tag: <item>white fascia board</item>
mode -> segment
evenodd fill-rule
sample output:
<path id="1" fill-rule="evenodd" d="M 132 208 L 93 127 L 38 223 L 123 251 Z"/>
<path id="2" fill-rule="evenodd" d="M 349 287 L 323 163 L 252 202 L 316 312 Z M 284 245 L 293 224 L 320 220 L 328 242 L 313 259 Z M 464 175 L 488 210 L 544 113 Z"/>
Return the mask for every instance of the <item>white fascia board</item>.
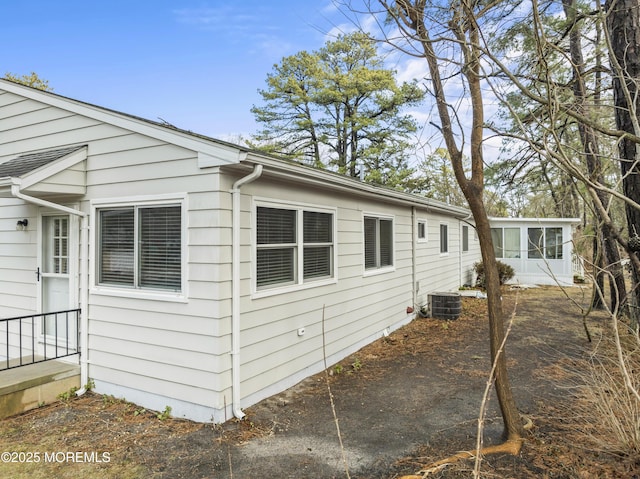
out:
<path id="1" fill-rule="evenodd" d="M 11 190 L 11 188 L 14 183 L 13 179 L 10 177 L 4 177 L 0 178 L 0 198 L 5 198 L 12 197 Z"/>
<path id="2" fill-rule="evenodd" d="M 542 223 L 551 224 L 557 223 L 570 224 L 578 224 L 582 223 L 582 218 L 553 218 L 531 217 L 514 218 L 512 217 L 490 217 L 489 220 L 490 224 L 510 223 L 531 224 L 544 224 Z"/>
<path id="3" fill-rule="evenodd" d="M 21 178 L 21 188 L 27 188 L 71 167 L 82 161 L 87 159 L 87 148 L 86 146 L 52 163 L 43 166 L 27 174 Z"/>
<path id="4" fill-rule="evenodd" d="M 398 191 L 362 182 L 356 179 L 313 168 L 295 164 L 251 153 L 247 159 L 247 163 L 256 163 L 261 164 L 265 167 L 264 176 L 271 175 L 288 179 L 293 182 L 304 184 L 312 184 L 319 187 L 337 189 L 389 201 L 396 203 L 424 208 L 433 212 L 437 212 L 460 218 L 471 218 L 471 211 L 465 208 L 449 205 L 432 199 Z"/>
<path id="5" fill-rule="evenodd" d="M 0 78 L 0 89 L 58 108 L 125 129 L 198 152 L 198 162 L 200 167 L 218 166 L 237 163 L 241 160 L 244 151 L 239 147 L 234 147 L 230 144 L 219 143 L 215 140 L 196 136 L 182 131 L 159 125 L 118 112 L 69 98 L 23 86 Z"/>

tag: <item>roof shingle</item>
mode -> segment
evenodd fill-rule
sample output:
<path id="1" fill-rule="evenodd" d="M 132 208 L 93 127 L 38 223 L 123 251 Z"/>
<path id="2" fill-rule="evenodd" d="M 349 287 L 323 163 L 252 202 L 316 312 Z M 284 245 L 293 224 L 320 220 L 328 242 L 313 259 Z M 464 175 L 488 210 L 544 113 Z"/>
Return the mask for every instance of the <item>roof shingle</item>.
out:
<path id="1" fill-rule="evenodd" d="M 84 147 L 84 145 L 68 147 L 24 154 L 19 156 L 0 165 L 0 178 L 5 177 L 19 177 L 31 172 L 41 167 L 64 157 Z"/>

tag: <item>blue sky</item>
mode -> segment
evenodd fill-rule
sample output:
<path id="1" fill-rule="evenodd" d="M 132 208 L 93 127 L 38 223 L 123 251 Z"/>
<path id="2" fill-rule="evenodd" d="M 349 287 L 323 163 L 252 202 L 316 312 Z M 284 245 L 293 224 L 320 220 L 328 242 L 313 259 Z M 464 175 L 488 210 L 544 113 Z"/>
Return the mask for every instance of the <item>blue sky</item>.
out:
<path id="1" fill-rule="evenodd" d="M 354 31 L 353 14 L 333 3 L 345 3 L 340 0 L 149 0 L 0 0 L 0 77 L 9 72 L 19 76 L 33 72 L 49 82 L 55 93 L 152 120 L 164 120 L 180 128 L 228 141 L 239 142 L 240 136 L 248 137 L 258 129 L 250 109 L 262 100 L 256 90 L 265 87 L 266 76 L 281 59 L 302 50 L 317 50 L 338 33 Z M 422 106 L 412 110 L 420 129 L 418 144 L 425 148 L 415 160 L 444 145 L 440 133 L 429 124 L 435 118 L 433 101 L 429 99 Z M 399 55 L 397 51 L 388 57 L 387 67 L 396 70 L 398 81 L 426 78 L 426 64 L 424 59 Z M 456 101 L 457 112 L 460 117 L 468 117 L 469 101 L 463 96 Z M 375 32 L 375 20 L 370 15 L 360 18 L 364 28 Z M 487 155 L 496 156 L 499 139 L 494 138 L 486 143 L 494 147 Z M 487 103 L 487 119 L 491 109 Z"/>
<path id="2" fill-rule="evenodd" d="M 9 72 L 19 75 L 35 72 L 42 78 L 48 80 L 55 93 L 154 120 L 161 118 L 181 128 L 223 139 L 233 139 L 234 135 L 247 135 L 257 130 L 249 108 L 261 102 L 257 90 L 264 87 L 267 73 L 284 57 L 302 50 L 316 50 L 325 44 L 329 34 L 349 22 L 328 0 L 245 0 L 240 2 L 208 0 L 58 0 L 31 0 L 22 2 L 0 1 L 0 16 L 3 20 L 0 32 L 0 77 Z"/>

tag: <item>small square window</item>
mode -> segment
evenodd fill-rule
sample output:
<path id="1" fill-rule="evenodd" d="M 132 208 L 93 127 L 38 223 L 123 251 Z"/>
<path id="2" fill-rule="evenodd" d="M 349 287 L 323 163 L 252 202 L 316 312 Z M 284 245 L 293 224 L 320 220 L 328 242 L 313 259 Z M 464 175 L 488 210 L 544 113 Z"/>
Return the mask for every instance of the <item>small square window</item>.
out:
<path id="1" fill-rule="evenodd" d="M 422 242 L 426 242 L 427 240 L 427 224 L 426 220 L 418 220 L 417 223 L 417 237 L 418 241 Z"/>

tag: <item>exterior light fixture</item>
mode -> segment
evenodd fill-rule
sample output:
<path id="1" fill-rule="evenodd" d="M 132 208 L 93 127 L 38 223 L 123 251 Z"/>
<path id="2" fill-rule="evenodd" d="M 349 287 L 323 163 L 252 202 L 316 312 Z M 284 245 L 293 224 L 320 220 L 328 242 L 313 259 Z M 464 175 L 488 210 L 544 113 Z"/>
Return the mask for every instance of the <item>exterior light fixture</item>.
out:
<path id="1" fill-rule="evenodd" d="M 26 230 L 29 222 L 28 219 L 25 218 L 25 219 L 17 221 L 16 230 L 22 230 L 22 231 Z"/>

